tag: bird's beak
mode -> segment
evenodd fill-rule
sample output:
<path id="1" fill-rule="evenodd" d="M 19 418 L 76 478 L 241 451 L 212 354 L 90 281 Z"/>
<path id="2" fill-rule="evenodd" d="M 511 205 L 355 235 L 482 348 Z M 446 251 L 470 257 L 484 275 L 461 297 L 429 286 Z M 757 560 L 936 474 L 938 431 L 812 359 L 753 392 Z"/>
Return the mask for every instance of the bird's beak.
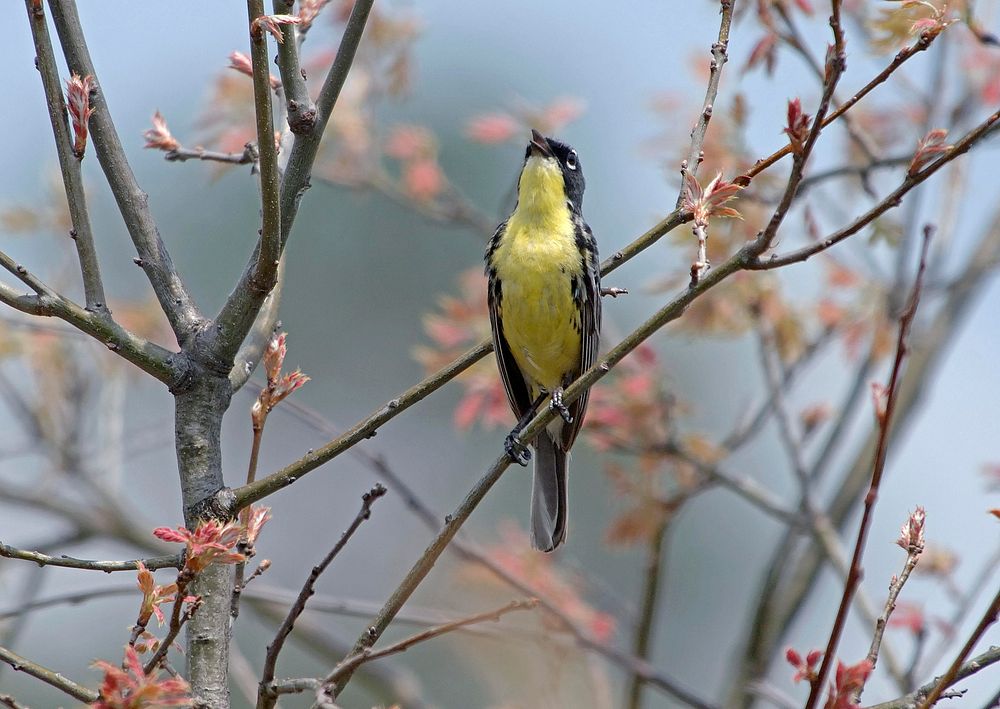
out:
<path id="1" fill-rule="evenodd" d="M 553 154 L 546 138 L 541 133 L 534 129 L 531 129 L 531 139 L 529 143 L 529 151 L 531 155 L 539 155 L 552 158 Z"/>

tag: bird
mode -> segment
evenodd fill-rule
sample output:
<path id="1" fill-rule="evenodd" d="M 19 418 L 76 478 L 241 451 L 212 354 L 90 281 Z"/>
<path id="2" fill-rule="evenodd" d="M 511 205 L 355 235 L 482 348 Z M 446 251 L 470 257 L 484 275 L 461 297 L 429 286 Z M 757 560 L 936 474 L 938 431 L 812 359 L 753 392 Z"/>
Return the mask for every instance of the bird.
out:
<path id="1" fill-rule="evenodd" d="M 526 466 L 532 454 L 518 436 L 546 400 L 559 414 L 530 442 L 534 455 L 530 535 L 533 548 L 551 552 L 565 540 L 567 531 L 567 468 L 569 452 L 581 428 L 587 406 L 588 390 L 568 405 L 563 402 L 564 388 L 596 362 L 601 324 L 601 292 L 598 251 L 595 238 L 582 213 L 585 182 L 579 156 L 571 146 L 532 130 L 518 181 L 516 205 L 510 215 L 497 227 L 485 254 L 489 310 L 494 351 L 507 398 L 518 422 L 505 440 L 505 450 L 519 465 Z"/>

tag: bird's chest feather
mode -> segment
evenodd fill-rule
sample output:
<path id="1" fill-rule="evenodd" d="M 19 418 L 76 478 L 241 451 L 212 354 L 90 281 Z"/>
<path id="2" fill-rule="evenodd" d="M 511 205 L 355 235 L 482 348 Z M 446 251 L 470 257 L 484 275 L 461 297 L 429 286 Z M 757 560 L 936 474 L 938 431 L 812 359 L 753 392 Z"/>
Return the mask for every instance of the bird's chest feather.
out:
<path id="1" fill-rule="evenodd" d="M 529 381 L 550 391 L 563 383 L 563 379 L 579 367 L 581 344 L 581 323 L 576 294 L 582 283 L 581 257 L 576 245 L 572 222 L 567 209 L 566 214 L 534 222 L 514 214 L 508 224 L 507 237 L 500 246 L 495 261 L 501 293 L 500 306 L 504 335 L 521 370 Z"/>

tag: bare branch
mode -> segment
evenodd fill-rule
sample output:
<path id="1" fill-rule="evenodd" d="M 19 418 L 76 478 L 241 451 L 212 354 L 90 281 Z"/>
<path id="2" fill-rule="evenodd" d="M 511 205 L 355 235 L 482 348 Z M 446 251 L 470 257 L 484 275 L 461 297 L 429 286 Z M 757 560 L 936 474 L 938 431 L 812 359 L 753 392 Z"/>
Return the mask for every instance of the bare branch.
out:
<path id="1" fill-rule="evenodd" d="M 898 187 L 864 214 L 833 234 L 818 242 L 783 255 L 773 255 L 769 258 L 752 263 L 747 267 L 754 270 L 768 270 L 803 261 L 827 249 L 859 231 L 885 212 L 899 205 L 903 197 L 917 185 L 923 182 L 940 169 L 953 160 L 966 152 L 975 144 L 992 131 L 1000 118 L 1000 110 L 988 117 L 936 160 L 921 170 L 907 176 Z"/>
<path id="2" fill-rule="evenodd" d="M 898 596 L 916 565 L 924 548 L 922 532 L 918 539 L 907 539 L 911 542 L 906 549 L 907 554 L 902 571 L 898 576 L 894 575 L 890 583 L 887 599 L 881 615 L 877 618 L 872 641 L 867 658 L 874 670 L 876 666 L 884 633 L 892 613 L 895 609 Z M 854 704 L 860 703 L 860 699 L 865 687 L 860 685 L 853 697 Z M 913 520 L 919 513 L 921 529 L 923 524 L 923 508 L 918 508 L 909 519 Z"/>
<path id="3" fill-rule="evenodd" d="M 258 158 L 257 147 L 252 143 L 247 143 L 242 152 L 235 152 L 229 153 L 207 150 L 201 147 L 189 148 L 181 146 L 165 152 L 164 159 L 171 162 L 185 162 L 189 160 L 194 160 L 232 164 L 251 164 L 256 162 Z"/>
<path id="4" fill-rule="evenodd" d="M 70 216 L 73 227 L 70 235 L 76 246 L 84 288 L 86 309 L 100 315 L 109 315 L 89 217 L 82 178 L 80 161 L 74 154 L 58 70 L 42 5 L 31 0 L 25 0 L 36 53 L 36 64 L 41 76 Z"/>
<path id="5" fill-rule="evenodd" d="M 929 709 L 934 706 L 944 690 L 948 688 L 957 681 L 962 670 L 964 661 L 971 653 L 975 646 L 990 626 L 997 622 L 1000 611 L 1000 590 L 998 590 L 986 612 L 945 674 L 941 677 L 927 694 L 925 699 L 919 705 L 920 709 Z"/>
<path id="6" fill-rule="evenodd" d="M 360 0 L 354 4 L 333 64 L 328 73 L 317 102 L 316 126 L 310 133 L 296 135 L 280 186 L 280 194 L 273 213 L 280 216 L 280 240 L 275 245 L 265 240 L 267 225 L 247 268 L 215 319 L 208 335 L 212 358 L 222 362 L 231 362 L 252 326 L 273 281 L 259 282 L 258 267 L 276 268 L 278 259 L 289 237 L 301 196 L 309 186 L 310 176 L 320 142 L 353 61 L 374 0 Z M 267 84 L 267 64 L 265 51 L 262 69 L 258 70 L 258 59 L 254 59 L 255 99 L 262 100 L 256 84 L 262 81 Z M 264 92 L 270 102 L 269 86 Z M 260 4 L 263 0 L 247 0 Z M 263 52 L 254 44 L 254 51 Z"/>
<path id="7" fill-rule="evenodd" d="M 15 671 L 19 671 L 34 677 L 58 689 L 80 701 L 90 703 L 99 700 L 99 694 L 67 678 L 59 673 L 20 656 L 4 647 L 0 647 L 0 661 L 10 665 Z"/>
<path id="8" fill-rule="evenodd" d="M 162 241 L 148 206 L 148 196 L 139 186 L 129 164 L 112 120 L 106 99 L 88 50 L 74 0 L 51 0 L 49 4 L 63 51 L 70 69 L 82 76 L 91 76 L 98 84 L 91 101 L 95 111 L 90 119 L 90 128 L 96 153 L 152 288 L 179 342 L 183 345 L 191 334 L 201 323 L 202 317 L 181 279 Z"/>
<path id="9" fill-rule="evenodd" d="M 482 550 L 457 535 L 448 546 L 451 551 L 464 560 L 480 564 L 513 589 L 525 595 L 537 598 L 540 607 L 555 619 L 580 647 L 603 657 L 631 676 L 638 676 L 645 682 L 671 696 L 679 698 L 690 706 L 706 706 L 679 684 L 648 662 L 617 649 L 595 637 L 566 613 L 557 603 L 549 599 L 537 589 L 511 573 Z M 350 452 L 365 463 L 378 475 L 389 482 L 391 488 L 400 493 L 404 502 L 421 520 L 428 529 L 435 533 L 439 531 L 441 516 L 435 513 L 417 494 L 381 457 L 371 454 L 359 447 L 353 447 Z M 338 431 L 317 412 L 293 400 L 285 409 L 296 414 L 316 430 L 334 436 Z M 401 616 L 397 615 L 395 620 L 399 621 Z"/>
<path id="10" fill-rule="evenodd" d="M 344 660 L 322 681 L 324 686 L 333 685 L 343 674 L 352 673 L 362 664 L 391 655 L 404 652 L 414 645 L 467 626 L 487 621 L 498 622 L 502 616 L 517 611 L 534 609 L 538 604 L 538 599 L 532 599 L 513 601 L 500 608 L 442 624 L 408 637 L 379 650 L 367 649 Z"/>
<path id="11" fill-rule="evenodd" d="M 267 691 L 267 687 L 273 682 L 277 660 L 285 641 L 292 630 L 296 621 L 305 609 L 308 600 L 315 592 L 315 583 L 344 547 L 362 523 L 370 517 L 372 504 L 387 493 L 385 486 L 377 484 L 362 497 L 362 506 L 355 518 L 331 550 L 311 572 L 276 633 L 274 640 L 268 645 L 257 700 L 257 709 L 270 709 L 274 706 L 277 695 Z"/>
<path id="12" fill-rule="evenodd" d="M 723 67 L 728 61 L 728 48 L 730 29 L 736 0 L 720 0 L 720 8 L 721 20 L 717 39 L 710 49 L 712 58 L 706 92 L 698 119 L 691 133 L 691 141 L 688 154 L 681 166 L 681 175 L 688 174 L 695 176 L 702 161 L 702 149 L 718 92 Z M 674 209 L 680 208 L 684 196 L 683 179 L 682 185 Z"/>
<path id="13" fill-rule="evenodd" d="M 942 675 L 911 693 L 900 698 L 868 707 L 868 709 L 917 709 L 922 706 L 927 706 L 923 702 L 934 690 L 942 686 L 946 676 Z M 970 676 L 1000 661 L 1000 646 L 993 646 L 984 652 L 961 665 L 953 675 L 947 679 L 948 683 L 945 689 Z"/>
<path id="14" fill-rule="evenodd" d="M 856 104 L 870 92 L 883 83 L 909 59 L 928 48 L 939 33 L 935 32 L 923 32 L 915 43 L 898 52 L 884 69 L 850 98 L 826 116 L 822 122 L 822 127 L 826 127 L 846 113 Z M 756 161 L 751 169 L 738 178 L 748 182 L 765 170 L 793 151 L 790 143 L 766 158 Z"/>
<path id="15" fill-rule="evenodd" d="M 298 54 L 299 43 L 296 38 L 299 33 L 298 26 L 291 24 L 284 24 L 281 28 L 285 40 L 277 45 L 277 62 L 286 99 L 286 120 L 291 131 L 296 134 L 308 134 L 314 129 L 317 117 L 317 110 L 305 82 L 305 72 L 300 66 Z M 293 0 L 272 0 L 274 14 L 290 14 L 292 9 Z"/>
<path id="16" fill-rule="evenodd" d="M 825 686 L 825 681 L 834 660 L 838 643 L 846 621 L 848 610 L 861 579 L 862 567 L 862 558 L 885 465 L 891 424 L 897 400 L 903 362 L 908 352 L 908 341 L 909 332 L 916 314 L 922 287 L 932 229 L 928 226 L 924 232 L 924 239 L 917 273 L 906 308 L 901 315 L 895 355 L 886 392 L 885 409 L 876 411 L 876 417 L 879 433 L 869 491 L 866 497 L 849 572 L 837 614 L 816 680 L 811 683 L 810 694 L 804 709 L 811 709 L 815 707 Z"/>
<path id="17" fill-rule="evenodd" d="M 832 11 L 830 22 L 834 36 L 834 44 L 827 56 L 823 85 L 823 92 L 808 132 L 798 149 L 793 150 L 793 164 L 783 194 L 766 227 L 752 243 L 751 252 L 758 257 L 771 248 L 778 230 L 794 200 L 803 177 L 804 168 L 824 126 L 823 122 L 829 109 L 837 84 L 846 67 L 846 56 L 843 36 L 840 24 L 840 14 L 841 0 L 831 0 Z M 794 105 L 798 105 L 797 99 Z"/>
<path id="18" fill-rule="evenodd" d="M 52 566 L 66 568 L 100 571 L 107 573 L 122 571 L 137 571 L 139 562 L 143 564 L 150 570 L 165 568 L 180 568 L 184 565 L 182 555 L 175 555 L 123 561 L 104 561 L 80 559 L 63 555 L 59 556 L 53 556 L 39 552 L 19 549 L 0 542 L 0 557 L 23 560 L 33 562 L 41 566 Z"/>
<path id="19" fill-rule="evenodd" d="M 277 148 L 274 137 L 268 62 L 267 33 L 250 31 L 255 111 L 259 162 L 262 214 L 262 224 L 255 266 L 247 282 L 248 286 L 266 296 L 276 283 L 278 265 L 281 252 L 280 241 L 280 178 L 277 163 Z M 247 0 L 250 25 L 264 14 L 263 0 Z"/>
<path id="20" fill-rule="evenodd" d="M 668 546 L 667 542 L 669 526 L 669 519 L 665 517 L 654 532 L 646 550 L 645 570 L 640 600 L 641 604 L 640 614 L 635 622 L 632 655 L 646 661 L 649 656 L 649 646 L 655 627 L 658 605 L 665 567 L 663 557 Z M 625 706 L 631 709 L 640 709 L 642 704 L 642 692 L 645 681 L 637 674 L 632 674 L 629 680 L 626 692 L 627 701 Z"/>
<path id="21" fill-rule="evenodd" d="M 101 313 L 88 311 L 53 290 L 22 265 L 17 263 L 4 252 L 0 252 L 0 266 L 18 278 L 36 292 L 35 296 L 20 294 L 8 286 L 0 284 L 0 301 L 29 314 L 57 317 L 102 343 L 109 349 L 172 388 L 180 383 L 186 376 L 186 363 L 169 351 L 125 329 L 111 318 Z"/>

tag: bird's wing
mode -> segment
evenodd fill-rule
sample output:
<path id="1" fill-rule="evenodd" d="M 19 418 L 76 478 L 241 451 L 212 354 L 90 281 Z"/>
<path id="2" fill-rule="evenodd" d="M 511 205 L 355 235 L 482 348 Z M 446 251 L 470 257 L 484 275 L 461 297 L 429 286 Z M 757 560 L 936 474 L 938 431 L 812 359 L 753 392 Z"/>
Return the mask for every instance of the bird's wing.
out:
<path id="1" fill-rule="evenodd" d="M 488 305 L 494 349 L 504 387 L 509 403 L 518 420 L 530 409 L 532 402 L 528 388 L 503 333 L 502 318 L 502 298 L 501 285 L 492 271 L 491 257 L 506 226 L 506 222 L 500 224 L 491 240 L 487 251 L 486 268 L 489 277 L 488 296 Z"/>
<path id="2" fill-rule="evenodd" d="M 596 243 L 591 230 L 581 217 L 577 217 L 577 241 L 583 255 L 583 282 L 576 295 L 581 315 L 581 354 L 579 368 L 572 376 L 573 380 L 578 377 L 596 362 L 599 346 L 601 323 L 601 301 L 600 266 Z M 574 422 L 562 428 L 562 442 L 564 450 L 569 450 L 579 432 L 582 425 L 589 397 L 589 389 L 568 407 Z"/>

